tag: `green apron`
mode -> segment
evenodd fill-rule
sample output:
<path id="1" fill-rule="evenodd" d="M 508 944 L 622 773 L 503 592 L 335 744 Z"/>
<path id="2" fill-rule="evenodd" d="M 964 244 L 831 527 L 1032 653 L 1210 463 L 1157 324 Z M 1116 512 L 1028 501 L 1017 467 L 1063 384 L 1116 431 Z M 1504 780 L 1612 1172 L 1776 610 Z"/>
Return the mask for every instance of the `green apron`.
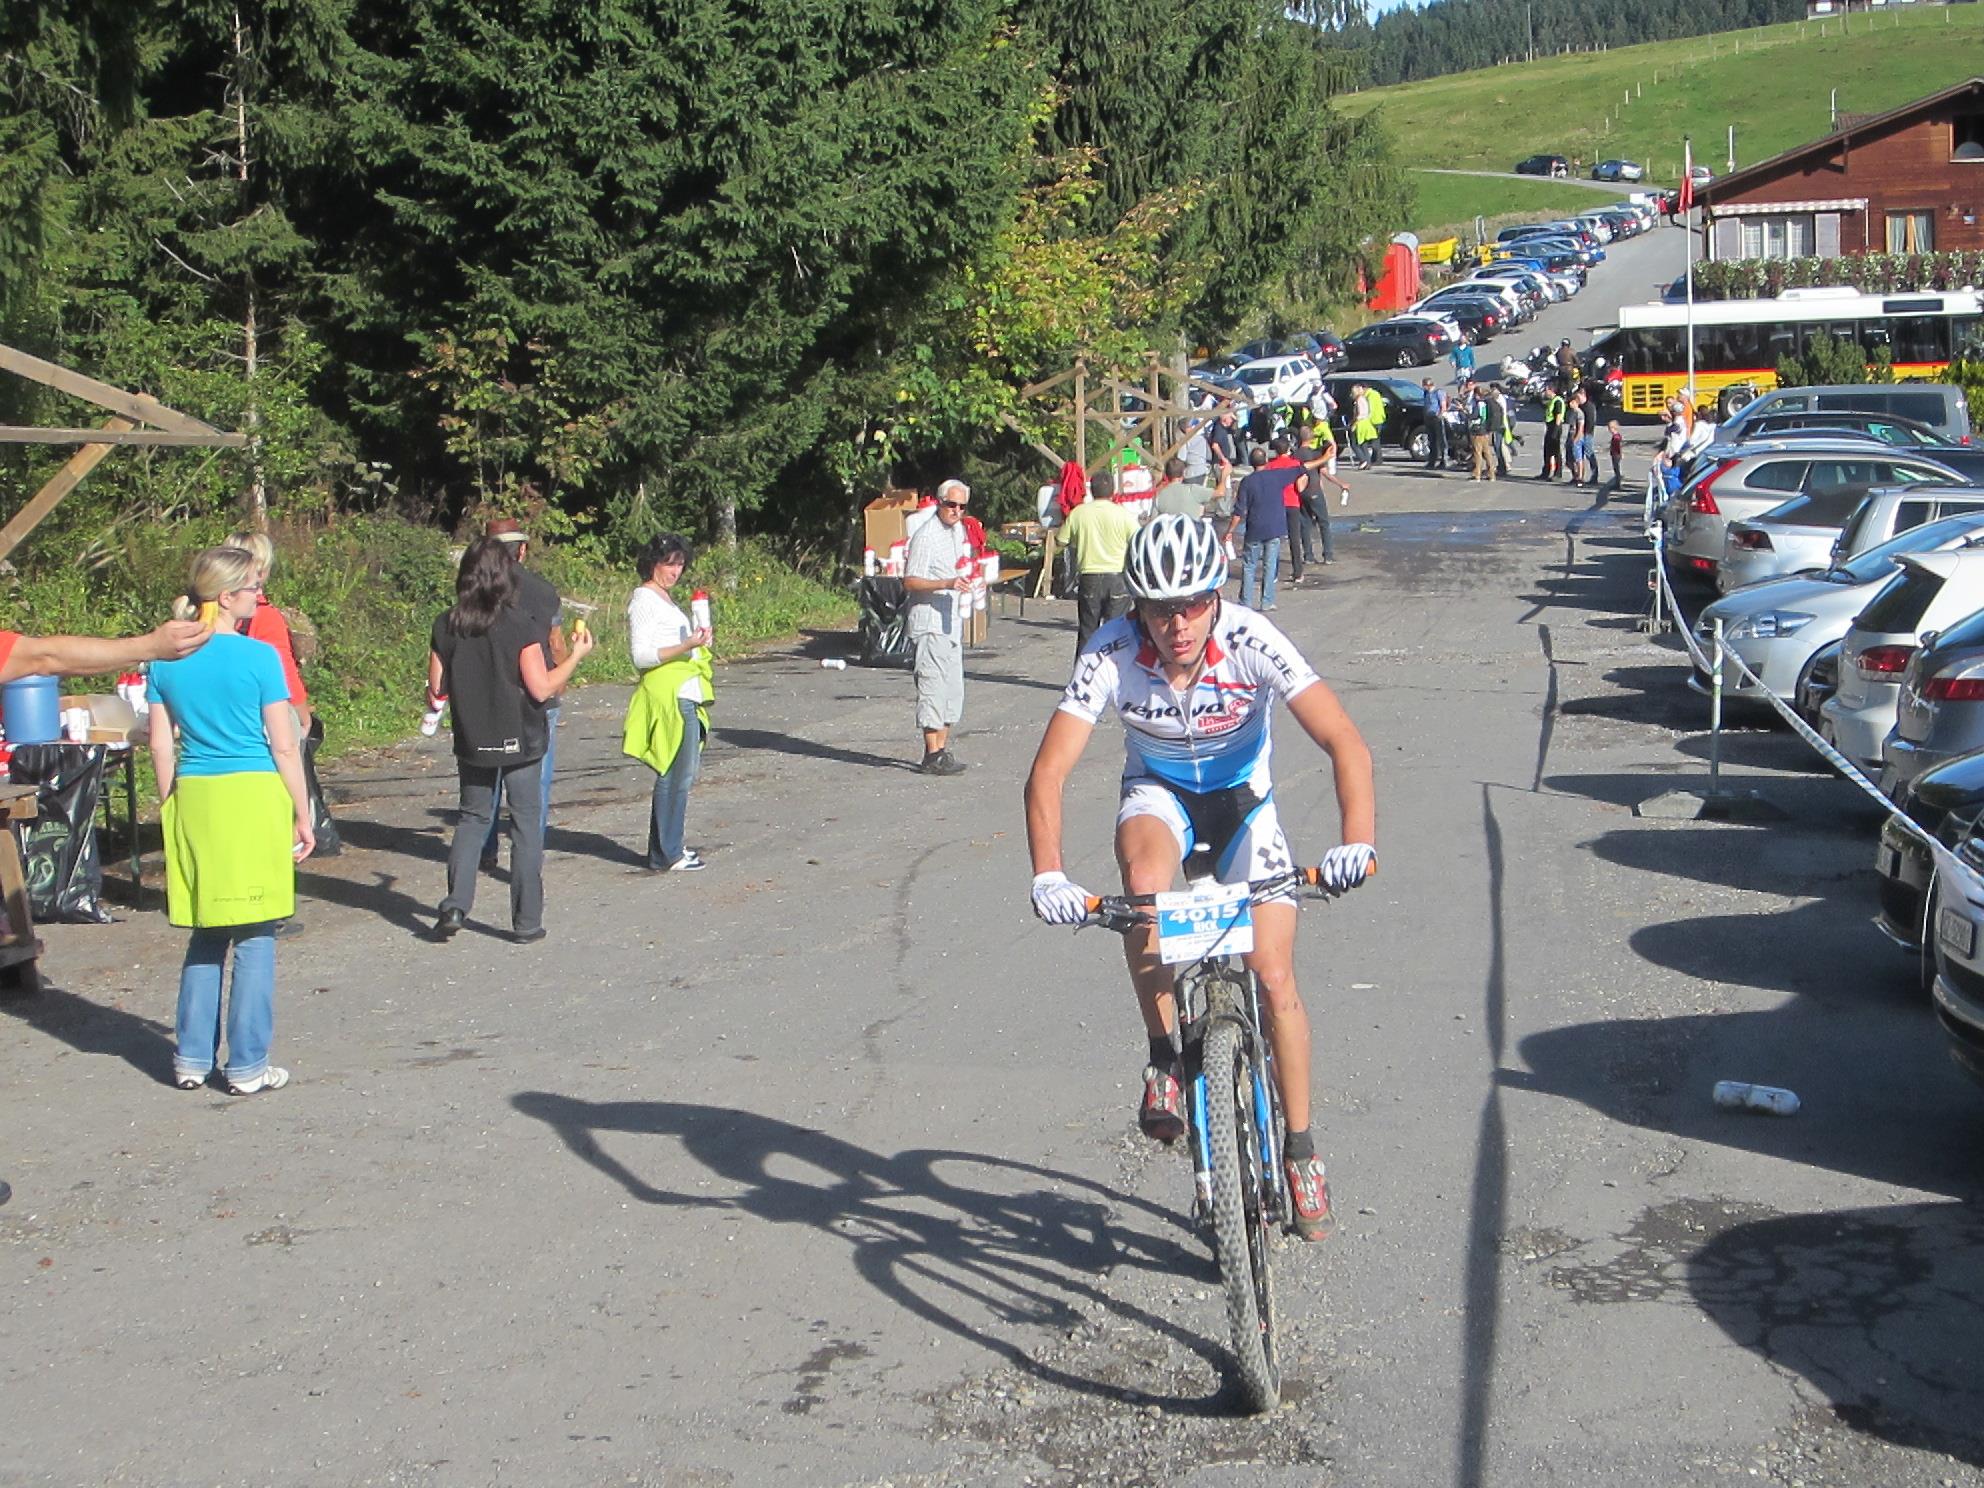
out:
<path id="1" fill-rule="evenodd" d="M 170 924 L 183 928 L 217 928 L 283 919 L 294 914 L 295 870 L 293 854 L 295 806 L 279 775 L 267 770 L 207 776 L 178 775 L 161 809 Z"/>

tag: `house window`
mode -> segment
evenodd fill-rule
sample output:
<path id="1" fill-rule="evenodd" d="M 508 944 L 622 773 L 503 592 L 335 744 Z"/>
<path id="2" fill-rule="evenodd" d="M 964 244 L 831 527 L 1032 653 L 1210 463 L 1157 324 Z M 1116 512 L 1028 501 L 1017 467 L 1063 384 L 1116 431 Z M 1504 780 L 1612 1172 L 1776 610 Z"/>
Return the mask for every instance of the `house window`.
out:
<path id="1" fill-rule="evenodd" d="M 1890 253 L 1926 253 L 1934 250 L 1934 214 L 1930 211 L 1907 211 L 1886 213 L 1886 250 Z"/>
<path id="2" fill-rule="evenodd" d="M 1810 256 L 1815 252 L 1815 234 L 1814 217 L 1808 213 L 1791 215 L 1748 217 L 1742 219 L 1740 250 L 1743 258 L 1786 258 Z"/>
<path id="3" fill-rule="evenodd" d="M 1952 142 L 1951 161 L 1956 162 L 1984 162 L 1984 115 L 1958 116 L 1952 122 Z"/>

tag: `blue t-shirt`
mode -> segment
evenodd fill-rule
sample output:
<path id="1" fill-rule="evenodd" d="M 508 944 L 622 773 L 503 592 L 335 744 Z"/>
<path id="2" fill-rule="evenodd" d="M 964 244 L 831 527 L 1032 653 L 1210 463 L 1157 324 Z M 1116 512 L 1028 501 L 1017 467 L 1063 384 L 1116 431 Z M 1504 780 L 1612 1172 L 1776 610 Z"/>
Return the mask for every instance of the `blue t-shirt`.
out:
<path id="1" fill-rule="evenodd" d="M 1265 467 L 1252 473 L 1240 482 L 1236 494 L 1235 509 L 1241 523 L 1243 539 L 1248 544 L 1277 541 L 1288 535 L 1285 496 L 1286 488 L 1304 473 L 1302 467 L 1291 462 L 1287 467 Z"/>
<path id="2" fill-rule="evenodd" d="M 287 702 L 289 692 L 278 654 L 269 643 L 224 631 L 185 659 L 152 664 L 146 694 L 150 703 L 164 703 L 179 731 L 178 771 L 185 776 L 206 776 L 276 769 L 261 714 L 265 704 Z"/>

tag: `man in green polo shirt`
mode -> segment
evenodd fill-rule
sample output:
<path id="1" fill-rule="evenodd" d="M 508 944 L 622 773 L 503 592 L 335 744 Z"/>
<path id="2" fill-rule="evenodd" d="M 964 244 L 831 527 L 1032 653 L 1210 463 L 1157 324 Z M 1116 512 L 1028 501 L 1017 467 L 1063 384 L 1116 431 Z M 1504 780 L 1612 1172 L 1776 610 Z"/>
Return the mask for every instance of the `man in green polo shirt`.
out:
<path id="1" fill-rule="evenodd" d="M 1130 611 L 1130 598 L 1123 572 L 1128 546 L 1139 525 L 1129 508 L 1113 500 L 1111 476 L 1106 469 L 1092 477 L 1090 498 L 1070 512 L 1060 528 L 1059 541 L 1074 551 L 1078 574 L 1078 617 L 1077 656 L 1090 636 L 1103 624 Z"/>

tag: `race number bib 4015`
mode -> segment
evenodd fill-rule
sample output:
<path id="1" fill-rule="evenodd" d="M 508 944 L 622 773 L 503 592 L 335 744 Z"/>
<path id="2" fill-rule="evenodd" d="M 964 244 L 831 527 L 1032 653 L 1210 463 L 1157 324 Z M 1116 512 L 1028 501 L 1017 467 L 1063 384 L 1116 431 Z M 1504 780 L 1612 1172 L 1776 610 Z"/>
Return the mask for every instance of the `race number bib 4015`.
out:
<path id="1" fill-rule="evenodd" d="M 1209 955 L 1245 954 L 1253 949 L 1250 892 L 1247 884 L 1208 885 L 1180 892 L 1156 894 L 1154 904 L 1161 961 L 1165 964 L 1193 962 Z"/>

